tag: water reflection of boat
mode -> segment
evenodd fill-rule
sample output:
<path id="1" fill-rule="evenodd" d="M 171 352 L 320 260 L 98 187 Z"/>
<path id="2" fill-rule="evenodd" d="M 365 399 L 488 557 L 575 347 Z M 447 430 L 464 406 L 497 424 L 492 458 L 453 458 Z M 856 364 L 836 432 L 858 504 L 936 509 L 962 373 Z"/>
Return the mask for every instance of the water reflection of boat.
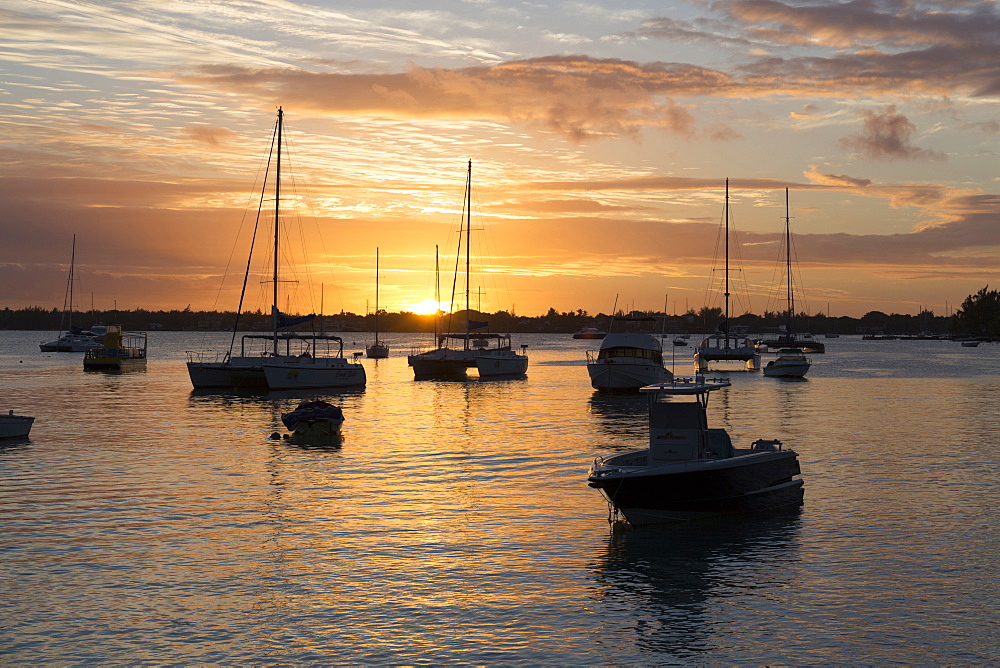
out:
<path id="1" fill-rule="evenodd" d="M 605 541 L 597 550 L 591 573 L 597 606 L 602 610 L 602 624 L 608 636 L 657 658 L 656 663 L 700 665 L 710 662 L 711 634 L 725 632 L 719 625 L 708 623 L 706 616 L 715 604 L 758 606 L 768 599 L 761 596 L 762 591 L 789 591 L 793 576 L 783 561 L 773 559 L 774 554 L 793 555 L 796 549 L 800 525 L 799 513 L 796 509 L 791 512 L 749 517 L 720 517 L 713 521 L 687 523 L 682 525 L 633 527 L 615 522 Z"/>
<path id="2" fill-rule="evenodd" d="M 646 417 L 648 413 L 647 398 L 638 394 L 612 393 L 602 393 L 594 392 L 589 399 L 590 412 L 603 431 L 614 438 L 608 445 L 610 449 L 620 452 L 633 450 L 647 437 Z"/>
<path id="3" fill-rule="evenodd" d="M 615 513 L 621 513 L 630 524 L 644 524 L 691 519 L 714 514 L 755 512 L 802 504 L 803 492 L 797 453 L 783 448 L 780 441 L 759 439 L 746 448 L 734 448 L 726 429 L 708 429 L 706 412 L 709 393 L 731 385 L 728 381 L 709 381 L 699 377 L 642 388 L 649 398 L 649 448 L 595 459 L 588 477 L 590 486 L 600 489 Z M 694 401 L 680 402 L 666 400 L 677 395 L 693 397 Z"/>

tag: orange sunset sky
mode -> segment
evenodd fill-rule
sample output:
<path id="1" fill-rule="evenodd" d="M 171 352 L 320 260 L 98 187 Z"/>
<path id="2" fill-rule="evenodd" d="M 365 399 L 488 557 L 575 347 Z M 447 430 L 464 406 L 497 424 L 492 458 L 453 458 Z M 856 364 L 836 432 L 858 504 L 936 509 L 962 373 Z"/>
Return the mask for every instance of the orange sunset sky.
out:
<path id="1" fill-rule="evenodd" d="M 284 109 L 289 146 L 289 204 L 296 203 L 302 231 L 290 232 L 286 297 L 307 291 L 313 302 L 287 309 L 365 312 L 375 306 L 375 247 L 380 253 L 380 307 L 407 311 L 434 295 L 434 247 L 441 246 L 442 292 L 450 292 L 467 160 L 473 160 L 473 306 L 527 315 L 581 309 L 594 313 L 621 306 L 678 311 L 719 303 L 709 291 L 727 177 L 741 263 L 737 312 L 785 308 L 776 302 L 786 186 L 790 195 L 800 308 L 858 317 L 871 310 L 914 314 L 922 307 L 943 315 L 985 284 L 1000 286 L 1000 10 L 995 2 L 863 0 L 847 2 L 755 0 L 623 2 L 503 2 L 492 0 L 413 2 L 111 0 L 6 0 L 1 7 L 0 307 L 62 307 L 73 234 L 77 234 L 78 307 L 235 309 L 249 240 L 248 212 L 279 104 Z"/>

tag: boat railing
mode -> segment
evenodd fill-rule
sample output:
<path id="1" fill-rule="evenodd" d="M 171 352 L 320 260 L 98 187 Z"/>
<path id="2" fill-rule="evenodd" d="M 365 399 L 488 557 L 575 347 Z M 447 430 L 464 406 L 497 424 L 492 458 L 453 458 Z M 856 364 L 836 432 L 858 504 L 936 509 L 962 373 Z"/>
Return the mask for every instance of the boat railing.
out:
<path id="1" fill-rule="evenodd" d="M 209 351 L 185 351 L 189 363 L 203 364 L 216 363 L 224 363 L 229 361 L 229 352 Z"/>

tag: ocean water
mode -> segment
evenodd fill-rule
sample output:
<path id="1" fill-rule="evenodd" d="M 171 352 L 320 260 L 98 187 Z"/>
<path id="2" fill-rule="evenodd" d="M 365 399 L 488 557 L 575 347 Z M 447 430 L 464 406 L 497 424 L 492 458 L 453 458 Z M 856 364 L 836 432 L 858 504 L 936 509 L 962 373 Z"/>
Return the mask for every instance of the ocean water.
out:
<path id="1" fill-rule="evenodd" d="M 585 481 L 594 456 L 643 446 L 646 436 L 644 398 L 596 395 L 589 385 L 584 352 L 600 344 L 559 335 L 515 336 L 515 344 L 528 343 L 531 364 L 524 380 L 414 381 L 404 355 L 429 337 L 390 334 L 391 358 L 365 361 L 368 388 L 339 394 L 193 392 L 186 374 L 185 350 L 223 349 L 226 333 L 152 332 L 148 369 L 129 373 L 83 372 L 81 354 L 39 353 L 36 345 L 52 332 L 0 332 L 0 409 L 37 416 L 30 438 L 0 444 L 0 664 L 70 663 L 656 664 L 673 663 L 814 664 L 818 663 L 993 664 L 1000 662 L 1000 453 L 1000 345 L 965 348 L 951 342 L 831 340 L 803 383 L 738 372 L 708 407 L 711 425 L 727 427 L 738 446 L 758 438 L 778 438 L 801 455 L 806 504 L 797 512 L 638 528 L 609 523 L 607 504 Z M 312 395 L 340 404 L 347 417 L 341 442 L 322 446 L 271 440 L 282 414 Z M 690 374 L 692 348 L 674 348 L 678 373 Z M 347 334 L 347 351 L 363 350 L 365 335 Z"/>

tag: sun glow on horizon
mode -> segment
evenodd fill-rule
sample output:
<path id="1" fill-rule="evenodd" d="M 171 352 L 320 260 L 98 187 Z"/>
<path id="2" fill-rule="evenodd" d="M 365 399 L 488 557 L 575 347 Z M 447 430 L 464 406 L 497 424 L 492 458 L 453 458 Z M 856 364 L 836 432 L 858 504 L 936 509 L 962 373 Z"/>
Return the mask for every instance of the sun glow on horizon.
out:
<path id="1" fill-rule="evenodd" d="M 420 315 L 431 315 L 438 311 L 445 311 L 447 305 L 443 302 L 438 302 L 429 298 L 419 302 L 410 304 L 402 304 L 400 308 L 404 311 L 408 311 Z"/>

